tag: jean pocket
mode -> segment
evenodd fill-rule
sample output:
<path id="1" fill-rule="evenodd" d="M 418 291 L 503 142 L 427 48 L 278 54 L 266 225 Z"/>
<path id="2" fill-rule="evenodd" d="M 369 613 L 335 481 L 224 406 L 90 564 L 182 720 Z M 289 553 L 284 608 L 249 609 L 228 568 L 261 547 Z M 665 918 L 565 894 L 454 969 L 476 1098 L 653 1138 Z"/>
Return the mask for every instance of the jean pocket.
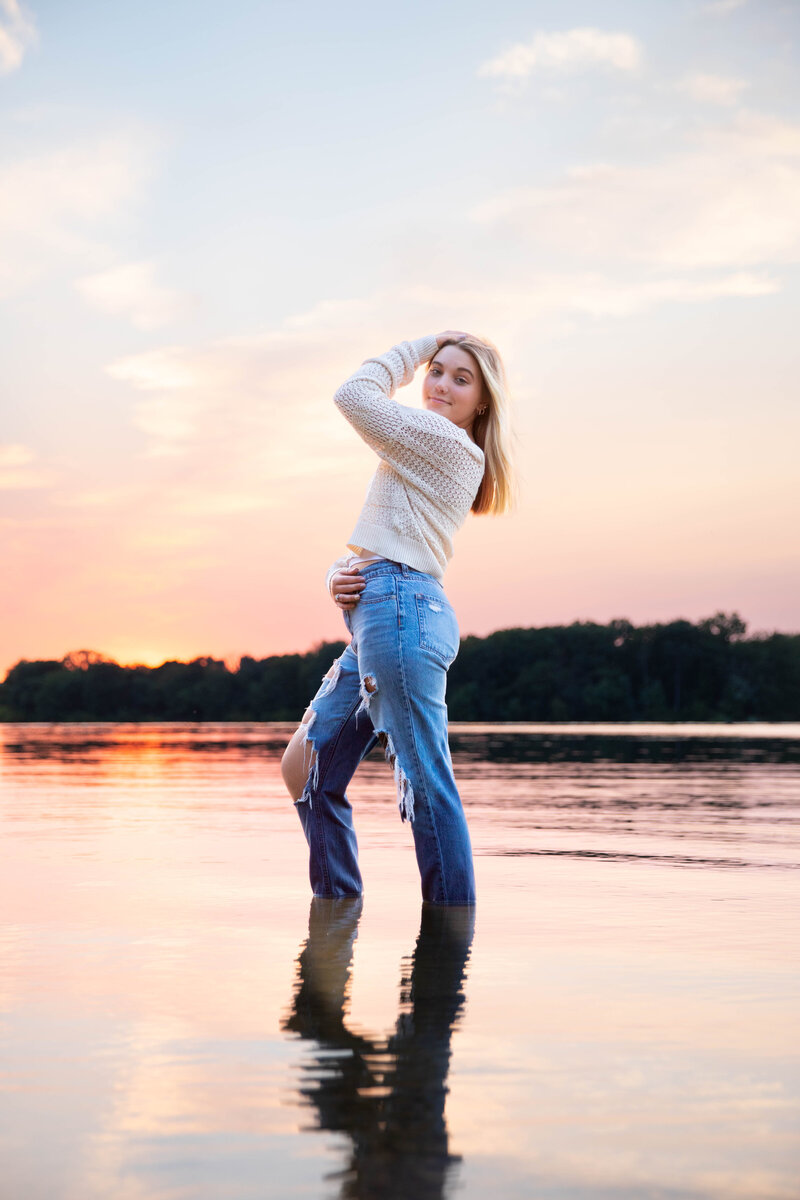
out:
<path id="1" fill-rule="evenodd" d="M 454 660 L 459 650 L 459 630 L 454 611 L 447 600 L 442 596 L 416 594 L 415 599 L 419 626 L 420 646 L 434 654 L 448 668 Z"/>
<path id="2" fill-rule="evenodd" d="M 396 597 L 396 589 L 393 575 L 382 573 L 373 576 L 367 575 L 365 579 L 365 586 L 360 594 L 357 607 L 361 607 L 388 602 Z"/>

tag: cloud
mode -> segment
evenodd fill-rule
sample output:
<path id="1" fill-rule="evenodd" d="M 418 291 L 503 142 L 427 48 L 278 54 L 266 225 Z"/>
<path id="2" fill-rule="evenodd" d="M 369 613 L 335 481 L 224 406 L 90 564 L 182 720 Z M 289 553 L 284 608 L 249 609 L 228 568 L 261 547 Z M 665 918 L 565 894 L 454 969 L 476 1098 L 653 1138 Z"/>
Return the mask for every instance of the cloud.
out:
<path id="1" fill-rule="evenodd" d="M 559 252 L 561 262 L 567 256 L 607 261 L 644 263 L 660 269 L 733 269 L 800 260 L 800 125 L 742 113 L 731 125 L 703 132 L 695 147 L 645 165 L 594 164 L 573 169 L 559 181 L 547 186 L 520 188 L 501 193 L 473 210 L 474 221 L 507 228 L 542 247 L 543 252 Z"/>
<path id="2" fill-rule="evenodd" d="M 110 255 L 101 238 L 104 221 L 111 227 L 126 217 L 139 199 L 145 179 L 149 176 L 153 148 L 147 135 L 133 128 L 31 155 L 13 162 L 0 162 L 0 297 L 18 293 L 66 259 L 78 259 L 92 266 L 104 267 Z"/>
<path id="3" fill-rule="evenodd" d="M 314 315 L 301 317 L 257 336 L 221 339 L 202 346 L 166 346 L 114 361 L 105 368 L 112 377 L 133 387 L 138 394 L 131 417 L 136 428 L 145 435 L 146 453 L 153 458 L 183 456 L 199 461 L 213 458 L 215 472 L 235 475 L 253 464 L 254 456 L 266 454 L 273 469 L 282 474 L 303 475 L 302 465 L 283 458 L 285 446 L 296 445 L 300 436 L 311 436 L 311 413 L 318 415 L 319 396 L 330 397 L 339 381 L 339 369 L 330 374 L 330 364 L 345 356 L 360 322 L 369 315 L 360 304 L 355 322 L 351 305 L 320 306 Z M 354 351 L 352 360 L 345 357 L 340 376 L 344 377 L 361 359 Z"/>
<path id="4" fill-rule="evenodd" d="M 33 19 L 22 10 L 17 0 L 0 0 L 0 74 L 8 73 L 20 67 L 27 48 L 39 40 Z"/>
<path id="5" fill-rule="evenodd" d="M 729 77 L 698 73 L 687 77 L 677 85 L 678 89 L 700 103 L 707 103 L 725 106 L 735 104 L 741 92 L 750 86 L 747 81 Z"/>
<path id="6" fill-rule="evenodd" d="M 193 501 L 190 483 L 181 503 L 182 511 L 208 503 L 200 496 L 215 493 L 218 512 L 267 502 L 259 479 L 301 480 L 308 474 L 335 468 L 340 445 L 344 462 L 353 452 L 353 443 L 329 400 L 337 384 L 359 364 L 366 348 L 386 346 L 397 340 L 397 330 L 438 328 L 447 313 L 458 312 L 466 327 L 491 329 L 495 338 L 506 344 L 543 318 L 624 317 L 667 303 L 696 304 L 723 298 L 752 298 L 775 293 L 780 285 L 769 276 L 739 271 L 697 280 L 668 276 L 642 280 L 585 271 L 538 272 L 515 285 L 491 288 L 398 286 L 354 300 L 321 303 L 257 337 L 223 339 L 203 347 L 168 346 L 115 361 L 105 369 L 114 378 L 131 386 L 137 395 L 132 409 L 132 424 L 144 437 L 144 455 L 155 460 L 180 459 L 200 490 Z M 309 461 L 295 451 L 309 440 L 334 447 L 329 465 L 315 452 Z"/>
<path id="7" fill-rule="evenodd" d="M 600 66 L 623 71 L 634 71 L 640 66 L 642 59 L 641 47 L 634 37 L 625 33 L 608 33 L 592 28 L 578 28 L 568 31 L 548 33 L 539 32 L 528 42 L 516 44 L 505 52 L 483 63 L 478 69 L 478 76 L 518 82 L 537 71 L 561 73 Z"/>
<path id="8" fill-rule="evenodd" d="M 20 490 L 46 487 L 52 484 L 53 477 L 51 472 L 38 466 L 34 452 L 20 444 L 0 444 L 0 490 Z"/>
<path id="9" fill-rule="evenodd" d="M 86 301 L 95 308 L 110 315 L 127 317 L 135 327 L 142 329 L 154 329 L 170 323 L 184 314 L 188 308 L 187 299 L 178 292 L 160 286 L 156 281 L 156 263 L 145 261 L 122 264 L 108 270 L 78 279 L 74 285 Z"/>
<path id="10" fill-rule="evenodd" d="M 663 272 L 658 278 L 620 279 L 620 273 L 582 271 L 527 274 L 508 286 L 450 283 L 445 287 L 394 284 L 356 299 L 321 302 L 258 335 L 225 338 L 197 346 L 170 344 L 110 362 L 107 372 L 130 389 L 131 449 L 136 458 L 112 474 L 107 461 L 79 482 L 80 493 L 67 503 L 83 529 L 114 528 L 119 561 L 151 564 L 155 590 L 164 589 L 167 580 L 223 562 L 236 538 L 257 537 L 267 515 L 266 545 L 277 529 L 289 540 L 307 535 L 307 514 L 320 504 L 332 530 L 339 516 L 346 525 L 374 464 L 372 455 L 343 421 L 330 400 L 336 387 L 365 357 L 407 336 L 442 327 L 454 312 L 463 327 L 486 331 L 510 357 L 527 354 L 532 332 L 539 340 L 580 320 L 620 319 L 666 304 L 701 304 L 722 298 L 752 298 L 775 291 L 777 282 L 760 273 L 728 272 L 694 280 Z M 140 495 L 114 501 L 114 488 L 129 480 Z M 403 391 L 402 403 L 418 404 L 418 383 Z"/>
<path id="11" fill-rule="evenodd" d="M 625 279 L 597 272 L 539 272 L 527 278 L 523 284 L 487 292 L 480 288 L 471 293 L 465 290 L 409 289 L 397 295 L 405 313 L 416 312 L 419 328 L 433 327 L 442 313 L 457 311 L 463 315 L 465 325 L 476 328 L 491 327 L 498 341 L 505 344 L 514 340 L 515 332 L 541 325 L 542 319 L 588 317 L 625 317 L 643 312 L 665 303 L 697 304 L 725 298 L 752 298 L 771 294 L 780 289 L 778 283 L 770 277 L 743 272 L 699 280 L 674 276 L 651 279 Z M 388 296 L 374 297 L 374 302 L 387 306 L 392 302 Z"/>
<path id="12" fill-rule="evenodd" d="M 749 0 L 711 0 L 711 2 L 704 5 L 702 11 L 713 16 L 727 16 L 732 12 L 744 6 Z"/>
<path id="13" fill-rule="evenodd" d="M 778 283 L 766 277 L 742 273 L 700 281 L 677 278 L 663 278 L 640 282 L 633 281 L 625 282 L 592 275 L 544 279 L 538 285 L 534 284 L 530 300 L 538 304 L 541 314 L 551 315 L 559 311 L 590 315 L 620 317 L 642 312 L 664 303 L 700 303 L 722 298 L 749 298 L 772 294 L 778 290 Z"/>
<path id="14" fill-rule="evenodd" d="M 190 387 L 195 380 L 194 374 L 187 362 L 187 355 L 181 347 L 164 347 L 118 360 L 108 366 L 107 371 L 112 377 L 130 383 L 139 390 L 162 390 L 169 391 Z"/>
<path id="15" fill-rule="evenodd" d="M 202 399 L 209 378 L 203 379 L 194 368 L 192 352 L 181 347 L 161 348 L 120 359 L 108 365 L 106 369 L 109 375 L 141 392 L 155 393 L 137 402 L 133 415 L 133 424 L 147 436 L 151 455 L 155 457 L 182 453 L 194 437 L 204 405 Z"/>

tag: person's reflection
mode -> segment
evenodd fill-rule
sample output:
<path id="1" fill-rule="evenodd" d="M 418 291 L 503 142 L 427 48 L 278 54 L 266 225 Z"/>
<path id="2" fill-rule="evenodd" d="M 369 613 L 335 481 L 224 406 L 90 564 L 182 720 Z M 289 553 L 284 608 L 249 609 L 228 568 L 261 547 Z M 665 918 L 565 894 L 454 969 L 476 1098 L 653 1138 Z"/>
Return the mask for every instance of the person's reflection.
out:
<path id="1" fill-rule="evenodd" d="M 345 1007 L 353 950 L 362 903 L 359 899 L 314 899 L 311 903 L 308 938 L 298 958 L 298 972 L 292 1008 L 282 1027 L 316 1043 L 314 1055 L 306 1065 L 300 1091 L 305 1103 L 316 1108 L 319 1128 L 347 1134 L 352 1143 L 349 1163 L 340 1176 L 342 1200 L 409 1200 L 440 1200 L 450 1169 L 459 1158 L 450 1154 L 444 1113 L 452 1031 L 464 1003 L 464 980 L 474 928 L 474 909 L 422 905 L 421 928 L 409 967 L 406 959 L 401 980 L 401 1006 L 394 1034 L 387 1039 L 374 1039 L 349 1031 L 345 1022 Z"/>

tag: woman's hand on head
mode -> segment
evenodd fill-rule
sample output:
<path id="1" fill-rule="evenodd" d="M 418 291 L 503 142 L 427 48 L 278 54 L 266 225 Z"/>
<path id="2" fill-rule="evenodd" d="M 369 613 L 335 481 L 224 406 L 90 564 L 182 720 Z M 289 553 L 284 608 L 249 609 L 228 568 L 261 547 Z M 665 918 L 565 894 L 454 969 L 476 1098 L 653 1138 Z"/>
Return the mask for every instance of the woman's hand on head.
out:
<path id="1" fill-rule="evenodd" d="M 360 594 L 366 586 L 366 582 L 361 575 L 358 567 L 339 569 L 330 579 L 330 592 L 338 608 L 350 610 L 355 607 L 360 598 Z"/>
<path id="2" fill-rule="evenodd" d="M 463 341 L 469 335 L 462 331 L 455 331 L 449 330 L 436 335 L 437 344 L 440 348 L 446 343 Z"/>

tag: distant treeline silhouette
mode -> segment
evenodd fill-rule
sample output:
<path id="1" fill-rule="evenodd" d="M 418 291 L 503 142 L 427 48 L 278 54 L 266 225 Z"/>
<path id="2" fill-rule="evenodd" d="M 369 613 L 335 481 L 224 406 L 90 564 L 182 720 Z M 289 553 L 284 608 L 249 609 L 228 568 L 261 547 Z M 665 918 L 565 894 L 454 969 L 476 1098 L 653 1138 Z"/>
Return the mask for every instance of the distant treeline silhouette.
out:
<path id="1" fill-rule="evenodd" d="M 504 629 L 483 638 L 465 637 L 448 679 L 449 718 L 455 721 L 800 721 L 800 634 L 775 633 L 746 636 L 746 625 L 737 614 L 718 613 L 695 624 L 685 620 L 637 627 L 624 618 L 601 624 L 577 621 L 567 626 Z M 233 671 L 223 661 L 203 656 L 188 663 L 169 661 L 158 667 L 122 666 L 93 651 L 77 651 L 58 661 L 20 661 L 0 686 L 0 721 L 297 721 L 344 642 L 321 643 L 307 653 L 272 656 L 258 660 L 245 655 Z"/>

